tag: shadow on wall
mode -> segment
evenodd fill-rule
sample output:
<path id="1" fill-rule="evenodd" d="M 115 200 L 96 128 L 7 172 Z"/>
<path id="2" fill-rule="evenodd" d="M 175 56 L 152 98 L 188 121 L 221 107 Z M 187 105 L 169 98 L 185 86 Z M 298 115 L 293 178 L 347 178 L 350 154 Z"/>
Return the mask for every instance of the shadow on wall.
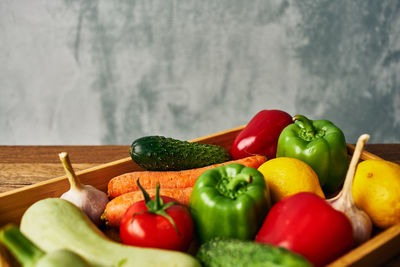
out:
<path id="1" fill-rule="evenodd" d="M 281 109 L 293 114 L 303 114 L 312 119 L 329 119 L 343 129 L 348 142 L 354 143 L 360 134 L 367 133 L 371 135 L 370 143 L 400 142 L 400 2 L 396 0 L 388 1 L 361 0 L 347 1 L 309 0 L 301 1 L 269 0 L 249 1 L 176 1 L 172 0 L 158 1 L 44 1 L 36 10 L 37 17 L 26 17 L 27 9 L 10 3 L 3 4 L 2 15 L 6 7 L 13 11 L 13 18 L 6 16 L 4 20 L 9 33 L 17 33 L 21 26 L 27 35 L 47 49 L 44 54 L 28 53 L 36 50 L 27 45 L 25 53 L 57 73 L 72 73 L 65 84 L 55 75 L 51 80 L 65 94 L 76 96 L 49 103 L 39 114 L 55 114 L 46 120 L 38 118 L 35 125 L 43 130 L 30 132 L 30 142 L 39 143 L 34 135 L 46 134 L 54 137 L 40 141 L 65 144 L 128 144 L 139 136 L 159 134 L 181 139 L 191 139 L 244 124 L 261 109 Z M 0 85 L 21 88 L 18 94 L 27 95 L 26 91 L 45 90 L 44 97 L 53 98 L 61 92 L 54 91 L 48 75 L 23 76 L 16 84 L 10 69 L 3 66 L 5 80 Z M 11 130 L 3 139 L 12 143 L 21 142 L 11 138 L 28 119 L 2 120 Z M 27 64 L 26 59 L 11 56 L 10 60 L 28 72 L 37 65 Z M 19 54 L 21 49 L 12 44 L 16 35 L 10 34 L 3 50 Z M 18 109 L 10 101 L 0 100 L 4 110 L 10 114 Z M 44 104 L 21 100 L 18 105 L 35 110 L 34 105 Z M 29 29 L 39 24 L 44 34 L 35 39 L 36 32 Z M 85 131 L 69 131 L 84 125 L 88 121 L 92 122 Z M 80 101 L 85 97 L 91 101 L 83 106 Z"/>

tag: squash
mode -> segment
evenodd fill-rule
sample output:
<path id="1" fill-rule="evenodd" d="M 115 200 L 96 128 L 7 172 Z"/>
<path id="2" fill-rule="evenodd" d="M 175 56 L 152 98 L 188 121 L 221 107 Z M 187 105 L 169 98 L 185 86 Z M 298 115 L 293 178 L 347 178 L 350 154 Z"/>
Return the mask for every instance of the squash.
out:
<path id="1" fill-rule="evenodd" d="M 70 266 L 79 267 L 91 267 L 83 258 L 71 251 L 65 249 L 61 250 L 57 250 L 47 254 L 39 248 L 22 234 L 18 227 L 13 224 L 8 224 L 0 230 L 0 243 L 3 243 L 19 262 L 24 267 L 72 267 Z"/>
<path id="2" fill-rule="evenodd" d="M 85 259 L 92 265 L 101 267 L 110 266 L 119 266 L 123 267 L 132 266 L 180 266 L 184 267 L 201 266 L 195 258 L 188 254 L 175 251 L 128 246 L 110 240 L 99 230 L 81 210 L 71 203 L 66 200 L 58 198 L 48 198 L 39 201 L 30 206 L 24 214 L 21 220 L 20 229 L 28 238 L 46 252 L 50 252 L 61 249 L 68 249 L 78 254 Z"/>

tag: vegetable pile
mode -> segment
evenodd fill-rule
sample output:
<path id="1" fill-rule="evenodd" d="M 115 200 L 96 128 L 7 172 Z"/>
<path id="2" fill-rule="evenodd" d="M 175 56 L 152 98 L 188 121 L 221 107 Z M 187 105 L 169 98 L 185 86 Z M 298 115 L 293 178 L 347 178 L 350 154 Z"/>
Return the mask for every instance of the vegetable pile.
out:
<path id="1" fill-rule="evenodd" d="M 362 187 L 369 182 L 362 177 L 376 173 L 366 167 L 362 174 L 357 173 L 357 166 L 363 147 L 370 136 L 362 135 L 357 143 L 350 165 L 344 133 L 329 120 L 311 120 L 302 115 L 291 116 L 282 110 L 262 110 L 253 117 L 242 131 L 237 135 L 229 150 L 217 145 L 194 143 L 158 136 L 144 136 L 133 141 L 129 151 L 132 160 L 145 170 L 122 174 L 109 180 L 106 194 L 89 185 L 82 185 L 73 170 L 66 153 L 61 153 L 60 158 L 72 187 L 59 198 L 46 198 L 35 203 L 24 212 L 19 228 L 9 225 L 0 230 L 0 239 L 23 266 L 251 266 L 324 266 L 371 238 L 371 227 L 387 227 L 400 222 L 399 210 L 389 208 L 400 205 L 399 198 L 388 203 L 381 199 L 386 185 L 375 182 L 367 189 L 376 192 L 375 196 L 390 220 L 379 220 L 380 209 L 364 201 Z M 383 160 L 381 168 L 387 172 L 392 185 L 400 185 L 400 166 Z M 111 230 L 118 233 L 117 243 L 108 238 L 102 230 Z M 352 186 L 357 176 L 356 189 Z"/>

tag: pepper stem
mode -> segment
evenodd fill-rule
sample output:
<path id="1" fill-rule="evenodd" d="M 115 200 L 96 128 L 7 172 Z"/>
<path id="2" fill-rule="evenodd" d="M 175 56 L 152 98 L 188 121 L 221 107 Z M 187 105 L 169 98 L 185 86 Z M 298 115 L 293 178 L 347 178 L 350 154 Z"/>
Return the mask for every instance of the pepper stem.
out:
<path id="1" fill-rule="evenodd" d="M 43 251 L 33 243 L 27 238 L 21 232 L 14 224 L 8 224 L 4 228 L 0 230 L 0 241 L 5 245 L 21 264 L 23 266 L 33 266 L 39 259 L 45 255 L 44 251 Z"/>
<path id="2" fill-rule="evenodd" d="M 231 179 L 230 180 L 226 186 L 227 189 L 232 191 L 235 190 L 238 185 L 243 182 L 250 183 L 251 183 L 252 179 L 252 178 L 250 175 L 242 173 L 239 174 Z"/>
<path id="3" fill-rule="evenodd" d="M 297 121 L 300 128 L 302 128 L 305 132 L 306 136 L 313 138 L 315 137 L 315 130 L 310 120 L 304 116 L 302 115 L 296 115 L 291 119 L 295 122 Z"/>

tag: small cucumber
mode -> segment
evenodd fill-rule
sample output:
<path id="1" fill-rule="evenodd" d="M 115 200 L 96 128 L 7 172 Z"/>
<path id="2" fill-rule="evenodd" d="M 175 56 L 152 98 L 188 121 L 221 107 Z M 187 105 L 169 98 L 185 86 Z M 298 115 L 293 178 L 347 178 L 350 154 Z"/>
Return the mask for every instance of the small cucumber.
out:
<path id="1" fill-rule="evenodd" d="M 130 147 L 130 154 L 132 159 L 141 167 L 147 170 L 158 171 L 181 170 L 198 168 L 210 165 L 221 163 L 230 160 L 230 155 L 224 148 L 216 145 L 205 144 L 183 141 L 171 138 L 167 138 L 162 136 L 147 136 L 135 140 Z"/>
<path id="2" fill-rule="evenodd" d="M 247 241 L 232 239 L 215 238 L 203 244 L 200 248 L 196 256 L 200 261 L 203 267 L 218 267 L 216 266 L 232 267 L 308 267 L 312 266 L 306 259 L 283 248 L 265 244 L 257 243 L 253 241 Z"/>

